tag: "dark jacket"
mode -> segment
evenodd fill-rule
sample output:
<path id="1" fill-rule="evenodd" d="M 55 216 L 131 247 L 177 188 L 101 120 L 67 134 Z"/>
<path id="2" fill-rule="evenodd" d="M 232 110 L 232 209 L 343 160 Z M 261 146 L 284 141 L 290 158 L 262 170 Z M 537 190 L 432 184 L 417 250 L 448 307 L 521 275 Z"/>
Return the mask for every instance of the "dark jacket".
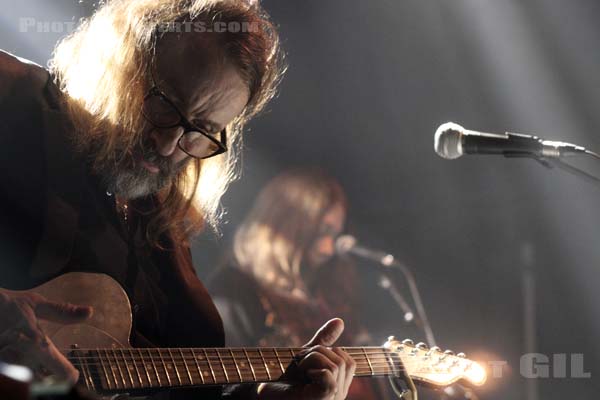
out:
<path id="1" fill-rule="evenodd" d="M 0 255 L 2 262 L 0 269 L 0 287 L 12 289 L 27 289 L 38 285 L 63 273 L 69 265 L 72 271 L 74 246 L 81 234 L 82 209 L 89 210 L 85 194 L 90 185 L 84 160 L 73 148 L 68 138 L 73 129 L 62 107 L 60 100 L 62 94 L 53 82 L 49 73 L 42 67 L 0 51 Z M 154 339 L 154 345 L 164 347 L 216 347 L 224 345 L 224 335 L 221 320 L 208 293 L 194 272 L 189 249 L 182 252 L 153 252 L 153 262 L 159 265 L 161 281 L 158 286 L 163 292 L 166 312 L 163 323 L 169 328 Z M 107 240 L 104 250 L 108 255 L 117 251 Z M 100 264 L 95 272 L 109 273 Z M 202 398 L 219 397 L 216 391 L 207 397 L 204 392 Z"/>

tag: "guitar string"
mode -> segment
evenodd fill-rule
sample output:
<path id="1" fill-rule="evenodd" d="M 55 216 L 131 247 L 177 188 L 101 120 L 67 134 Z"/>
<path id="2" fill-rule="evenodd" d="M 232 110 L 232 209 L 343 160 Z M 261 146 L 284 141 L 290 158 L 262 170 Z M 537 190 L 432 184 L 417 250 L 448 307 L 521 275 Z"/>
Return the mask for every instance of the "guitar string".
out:
<path id="1" fill-rule="evenodd" d="M 190 372 L 194 381 L 200 380 L 205 383 L 218 383 L 223 380 L 227 382 L 226 376 L 222 373 L 215 372 L 216 382 L 208 375 L 201 375 L 196 372 L 194 373 Z M 355 371 L 355 376 L 361 377 L 368 376 L 381 376 L 392 375 L 402 371 L 391 370 L 371 372 L 371 370 L 367 368 L 363 368 L 363 369 Z M 254 377 L 249 374 L 242 374 L 242 381 L 237 374 L 229 380 L 233 383 L 254 382 Z M 109 375 L 109 379 L 102 373 L 89 371 L 91 372 L 87 375 L 95 379 L 106 380 L 111 382 L 115 382 Z M 275 381 L 281 378 L 282 374 L 269 378 L 269 375 L 264 372 L 261 375 L 257 374 L 256 382 L 265 379 Z M 149 381 L 145 379 L 136 376 L 133 383 Z M 159 386 L 175 386 L 175 384 L 166 384 L 157 382 Z M 184 375 L 184 378 L 180 384 L 190 381 L 188 377 Z M 154 385 L 155 379 L 151 379 L 149 382 L 150 385 Z M 166 373 L 158 376 L 166 377 Z M 196 381 L 190 383 L 194 385 L 197 385 Z M 155 377 L 157 374 L 151 374 L 151 377 Z M 129 385 L 131 383 L 127 382 L 125 383 Z M 117 383 L 119 380 L 117 376 Z M 124 379 L 128 380 L 127 378 L 123 377 Z"/>
<path id="2" fill-rule="evenodd" d="M 242 359 L 247 359 L 248 357 L 277 359 L 279 357 L 289 357 L 290 351 L 297 354 L 308 349 L 288 349 L 275 351 L 271 349 L 254 349 L 222 348 L 218 350 L 212 349 L 180 348 L 166 349 L 144 348 L 133 348 L 129 349 L 121 349 L 130 354 L 124 356 L 130 358 L 132 357 L 139 358 L 142 351 L 146 353 L 140 356 L 144 359 L 167 354 L 170 358 L 169 351 L 174 351 L 178 353 L 181 351 L 193 354 L 192 358 L 200 359 L 209 358 L 217 359 L 221 358 Z M 363 358 L 366 356 L 400 357 L 399 352 L 388 350 L 370 351 L 354 350 L 349 350 L 342 348 L 349 355 Z M 97 356 L 90 353 L 110 350 L 110 355 L 116 354 L 114 349 L 91 349 L 62 349 L 62 353 L 81 358 Z M 443 359 L 466 361 L 471 361 L 454 355 L 448 355 L 441 353 L 427 354 L 409 353 L 402 351 L 401 353 L 408 357 L 421 357 L 425 359 L 435 355 Z M 178 354 L 176 358 L 182 358 Z"/>
<path id="3" fill-rule="evenodd" d="M 234 366 L 242 366 L 245 364 L 259 365 L 264 364 L 263 359 L 255 358 L 250 358 L 250 361 L 244 357 L 244 359 L 232 358 L 219 360 L 215 358 L 207 360 L 206 358 L 200 359 L 188 357 L 184 358 L 179 357 L 166 361 L 170 364 L 179 365 L 191 365 L 191 362 L 196 362 L 204 364 L 208 366 L 215 365 Z M 111 360 L 105 357 L 67 357 L 70 361 L 82 364 L 88 363 L 91 365 L 98 365 L 104 362 L 109 363 L 118 363 L 122 364 L 133 363 L 137 365 L 149 364 L 154 360 L 150 358 L 120 358 Z M 379 358 L 373 358 L 366 360 L 354 359 L 355 363 L 373 364 L 376 363 L 388 363 L 393 362 L 399 365 L 422 365 L 432 360 L 410 360 L 390 361 L 390 357 L 381 357 Z M 265 358 L 264 361 L 267 361 L 270 365 L 282 363 L 289 364 L 295 360 L 291 358 L 279 357 L 278 359 L 274 358 Z M 461 364 L 454 361 L 449 363 L 444 360 L 436 360 L 436 364 L 449 364 L 456 365 Z"/>
<path id="4" fill-rule="evenodd" d="M 245 363 L 256 363 L 259 365 L 269 361 L 272 364 L 281 362 L 290 363 L 296 359 L 287 356 L 273 357 L 247 357 L 243 356 L 237 357 L 196 357 L 188 356 L 184 357 L 178 356 L 166 360 L 172 364 L 183 365 L 192 362 L 207 363 L 230 366 L 241 365 Z M 148 362 L 156 361 L 155 358 L 145 356 L 141 357 L 121 356 L 111 359 L 105 356 L 88 356 L 84 357 L 76 356 L 68 356 L 67 358 L 72 361 L 84 363 L 91 359 L 96 364 L 100 364 L 103 362 L 111 363 L 116 362 L 125 363 L 132 362 L 141 364 Z M 357 363 L 365 363 L 390 362 L 390 359 L 398 358 L 399 356 L 392 355 L 388 356 L 382 355 L 375 357 L 357 357 L 353 359 Z M 413 365 L 416 364 L 423 364 L 434 360 L 422 358 L 421 360 L 414 358 L 395 361 L 399 364 Z M 451 365 L 464 364 L 471 365 L 471 362 L 462 362 L 458 360 L 447 359 L 435 360 L 437 364 L 453 364 Z"/>
<path id="5" fill-rule="evenodd" d="M 245 377 L 241 380 L 236 376 L 228 380 L 224 375 L 216 375 L 216 381 L 208 376 L 203 377 L 195 374 L 192 381 L 186 378 L 180 382 L 174 382 L 170 384 L 160 383 L 155 379 L 150 380 L 134 378 L 133 384 L 125 377 L 115 380 L 112 377 L 107 380 L 105 376 L 95 373 L 85 375 L 93 381 L 95 386 L 99 386 L 98 390 L 105 391 L 118 390 L 129 390 L 133 388 L 145 389 L 152 388 L 167 388 L 196 386 L 195 387 L 203 386 L 248 383 L 273 382 L 279 381 L 282 376 L 274 377 L 269 377 L 268 375 L 258 376 L 254 379 L 253 377 Z M 372 377 L 376 378 L 388 376 L 397 376 L 393 370 L 385 373 L 379 373 L 373 374 L 370 370 L 365 370 L 361 372 L 355 372 L 354 378 L 365 378 Z M 438 385 L 446 385 L 449 381 L 443 381 Z"/>
<path id="6" fill-rule="evenodd" d="M 73 364 L 82 365 L 100 365 L 104 363 L 109 364 L 129 364 L 138 366 L 141 365 L 150 365 L 150 363 L 146 363 L 142 361 L 114 361 L 103 360 L 102 362 L 98 361 L 99 362 L 94 361 L 92 362 L 80 360 L 72 360 Z M 223 363 L 215 364 L 211 363 L 210 366 L 206 363 L 202 363 L 208 367 L 216 365 L 234 368 L 237 366 L 246 367 L 240 362 L 236 363 Z M 391 363 L 389 360 L 380 360 L 376 361 L 371 361 L 370 365 L 387 365 Z M 192 365 L 184 361 L 180 362 L 179 361 L 173 362 L 168 361 L 168 364 L 177 366 Z M 292 360 L 280 359 L 281 363 L 288 366 L 291 364 Z M 356 365 L 368 365 L 368 361 L 356 360 Z M 398 365 L 406 364 L 408 363 L 393 362 Z M 270 365 L 271 369 L 275 363 L 271 363 Z M 253 366 L 260 366 L 259 364 L 253 364 Z M 421 362 L 416 364 L 422 364 Z"/>
<path id="7" fill-rule="evenodd" d="M 248 357 L 244 356 L 236 357 L 222 357 L 186 356 L 182 357 L 180 356 L 170 357 L 169 364 L 183 365 L 189 363 L 190 361 L 208 364 L 213 362 L 219 365 L 233 366 L 256 362 L 259 366 L 268 361 L 272 364 L 281 362 L 290 363 L 296 359 L 289 356 L 283 356 L 276 357 Z M 72 361 L 84 363 L 90 360 L 95 361 L 91 364 L 101 364 L 102 362 L 113 363 L 126 363 L 133 362 L 139 364 L 156 361 L 154 357 L 131 355 L 114 357 L 113 360 L 105 356 L 70 356 L 66 357 Z M 380 362 L 389 363 L 391 359 L 400 357 L 396 355 L 387 356 L 382 354 L 375 357 L 357 357 L 354 359 L 356 363 L 376 363 Z M 422 364 L 434 360 L 423 358 L 420 360 L 413 358 L 396 361 L 396 363 L 409 365 L 414 364 Z M 462 359 L 457 360 L 437 359 L 436 364 L 460 364 Z M 363 355 L 358 352 L 357 355 Z"/>
<path id="8" fill-rule="evenodd" d="M 114 366 L 117 364 L 124 365 L 129 364 L 139 366 L 152 365 L 139 360 L 128 361 L 118 360 L 109 360 L 95 361 L 91 362 L 77 359 L 70 359 L 73 365 L 90 366 L 99 366 L 107 363 L 110 366 Z M 381 359 L 369 362 L 361 360 L 355 360 L 357 366 L 368 366 L 369 364 L 374 366 L 389 365 L 399 366 L 406 365 L 411 365 L 411 363 L 393 361 Z M 233 363 L 211 363 L 210 364 L 202 362 L 209 368 L 213 367 L 227 367 L 234 368 L 237 366 L 235 365 L 244 367 L 241 362 Z M 187 365 L 189 366 L 193 365 L 184 360 L 172 362 L 167 360 L 166 364 L 176 366 L 178 367 Z M 281 363 L 289 366 L 293 360 L 290 359 L 280 359 Z M 263 363 L 256 364 L 252 366 L 264 369 L 261 365 L 266 365 Z M 275 363 L 271 363 L 267 368 L 274 368 Z M 418 362 L 415 364 L 422 364 L 422 362 Z M 158 364 L 162 366 L 164 364 L 160 363 Z"/>
<path id="9" fill-rule="evenodd" d="M 404 367 L 402 367 L 402 364 L 396 363 L 378 363 L 369 365 L 365 363 L 360 363 L 362 364 L 356 366 L 357 369 L 362 368 L 369 368 L 373 367 L 373 369 L 380 368 L 385 368 L 389 367 L 395 370 L 404 370 Z M 79 366 L 92 366 L 96 367 L 102 365 L 99 363 L 84 363 L 80 364 L 73 364 Z M 260 370 L 269 370 L 276 369 L 280 370 L 280 367 L 272 367 L 268 368 L 258 368 L 260 373 Z M 222 371 L 224 367 L 219 367 L 217 368 L 211 368 L 216 372 Z M 230 365 L 224 368 L 228 370 L 233 370 L 236 366 Z M 156 369 L 156 371 L 165 371 L 165 368 L 161 367 Z M 149 370 L 154 370 L 154 368 L 147 367 L 142 369 Z M 170 364 L 166 369 L 171 370 L 174 368 L 167 368 L 171 366 Z M 142 364 L 138 364 L 138 365 L 143 367 Z M 210 367 L 205 370 L 209 371 Z M 183 367 L 183 364 L 178 365 Z M 245 369 L 244 369 L 244 371 L 250 371 Z M 192 369 L 197 370 L 195 367 Z"/>
<path id="10" fill-rule="evenodd" d="M 169 350 L 179 353 L 180 350 L 191 354 L 199 353 L 193 358 L 204 358 L 211 357 L 215 359 L 224 358 L 247 359 L 247 354 L 257 358 L 270 358 L 275 359 L 278 357 L 289 357 L 289 354 L 279 354 L 280 351 L 246 349 L 246 352 L 242 349 L 232 349 L 224 348 L 219 351 L 199 349 L 183 348 L 164 349 L 142 348 L 133 348 L 129 349 L 122 349 L 128 353 L 133 353 L 135 358 L 139 358 L 141 351 L 145 352 L 143 358 L 169 354 Z M 381 356 L 388 357 L 399 356 L 399 353 L 394 351 L 374 351 L 368 352 L 349 350 L 345 350 L 346 354 L 353 356 Z M 115 349 L 63 349 L 61 352 L 78 357 L 84 357 L 90 353 L 109 350 L 111 355 L 115 354 Z M 442 353 L 433 353 L 448 359 L 463 360 L 468 361 L 470 360 L 452 355 L 445 355 Z M 409 357 L 419 357 L 428 358 L 433 355 L 421 354 L 415 353 L 413 354 L 404 352 L 401 353 Z M 98 357 L 93 354 L 88 357 Z M 131 358 L 131 354 L 125 356 Z M 284 352 L 289 353 L 289 349 Z M 181 358 L 178 354 L 176 357 Z M 300 349 L 297 353 L 301 353 Z"/>
<path id="11" fill-rule="evenodd" d="M 191 350 L 199 352 L 217 352 L 229 353 L 229 351 L 240 352 L 246 351 L 253 352 L 262 352 L 266 353 L 270 352 L 275 354 L 275 352 L 288 353 L 292 352 L 297 353 L 311 349 L 309 348 L 288 348 L 254 347 L 246 348 L 242 347 L 210 348 L 154 348 L 151 347 L 147 348 L 123 348 L 123 350 L 140 350 L 156 352 L 163 352 L 184 350 L 189 351 Z M 356 352 L 364 354 L 364 351 L 379 353 L 394 353 L 394 350 L 378 347 L 366 347 L 362 348 L 352 347 L 334 347 L 345 351 L 346 352 Z M 103 351 L 107 350 L 113 352 L 121 349 L 109 348 L 62 348 L 61 351 L 70 352 L 80 352 L 101 350 Z M 325 348 L 332 349 L 332 347 L 327 347 Z"/>
<path id="12" fill-rule="evenodd" d="M 265 371 L 255 371 L 257 379 L 254 379 L 254 376 L 250 377 L 249 371 L 245 374 L 235 375 L 229 378 L 223 371 L 213 370 L 216 379 L 212 379 L 212 375 L 207 375 L 201 374 L 197 371 L 193 372 L 190 370 L 191 377 L 198 382 L 191 381 L 183 375 L 185 379 L 177 378 L 179 385 L 187 384 L 188 380 L 193 386 L 202 383 L 235 383 L 266 380 L 271 381 L 278 380 L 284 374 L 278 371 L 278 376 L 274 378 Z M 119 374 L 122 382 L 120 382 L 117 376 L 115 381 L 115 379 L 98 371 L 91 371 L 86 375 L 98 380 L 113 383 L 113 382 L 128 386 L 135 386 L 136 383 L 143 385 L 144 381 L 148 381 L 149 385 L 154 386 L 154 380 L 143 379 L 139 376 L 134 377 L 134 380 L 130 380 L 123 374 Z M 386 368 L 380 371 L 376 371 L 367 366 L 362 366 L 356 368 L 355 376 L 381 376 L 392 375 L 403 371 L 398 368 Z M 161 372 L 157 370 L 150 374 L 150 376 L 175 376 L 174 372 Z M 158 386 L 177 386 L 177 384 L 171 384 L 167 385 L 159 383 L 157 378 L 156 382 Z"/>
<path id="13" fill-rule="evenodd" d="M 355 360 L 357 367 L 362 366 L 370 366 L 377 367 L 383 365 L 392 365 L 403 368 L 408 366 L 408 368 L 424 364 L 421 362 L 402 362 L 386 360 L 381 360 L 369 361 Z M 75 360 L 71 360 L 73 365 L 84 366 L 98 366 L 104 364 L 112 365 L 113 366 L 117 364 L 129 364 L 137 366 L 149 366 L 150 364 L 143 361 L 111 361 L 107 360 L 99 361 L 87 361 L 73 359 Z M 235 363 L 210 363 L 210 364 L 202 362 L 201 364 L 207 364 L 200 366 L 211 368 L 219 367 L 234 368 L 237 366 L 245 367 L 241 362 Z M 185 361 L 168 362 L 167 363 L 176 367 L 182 367 L 186 366 L 196 368 L 193 364 Z M 281 363 L 289 366 L 292 360 L 280 359 Z M 261 369 L 266 369 L 260 365 L 265 363 L 252 364 L 253 367 Z M 274 368 L 275 363 L 271 363 L 269 368 Z"/>
<path id="14" fill-rule="evenodd" d="M 286 358 L 295 358 L 288 355 L 272 356 L 255 356 L 248 354 L 248 358 L 246 355 L 234 356 L 210 356 L 198 355 L 192 356 L 191 354 L 183 357 L 179 355 L 172 357 L 169 354 L 168 358 L 175 360 L 181 360 L 181 359 L 202 361 L 203 360 L 216 360 L 214 361 L 226 360 L 241 361 L 256 360 L 260 361 L 264 359 L 271 361 Z M 154 356 L 142 355 L 138 354 L 132 355 L 131 354 L 125 355 L 109 354 L 110 358 L 115 356 L 121 360 L 150 360 L 155 359 L 162 354 L 155 354 Z M 370 354 L 369 356 L 365 357 L 364 353 L 348 353 L 353 359 L 362 359 L 367 358 L 371 360 L 380 358 L 401 357 L 394 354 Z M 97 355 L 93 354 L 81 355 L 70 355 L 69 353 L 68 357 L 76 358 L 84 360 L 87 359 L 95 359 L 101 357 L 108 357 L 105 355 Z M 428 358 L 421 357 L 425 362 Z M 418 358 L 418 356 L 407 356 L 410 357 Z"/>
<path id="15" fill-rule="evenodd" d="M 406 370 L 402 364 L 396 363 L 380 363 L 370 364 L 362 363 L 356 366 L 355 374 L 364 375 L 392 375 Z M 207 378 L 214 376 L 221 380 L 225 377 L 225 381 L 230 380 L 224 371 L 233 371 L 233 367 L 228 368 L 224 367 L 204 369 L 201 375 L 196 368 L 191 368 L 190 373 L 198 377 L 203 381 Z M 170 368 L 150 368 L 140 365 L 144 372 L 148 371 L 152 376 L 166 377 L 174 376 L 177 371 L 178 367 Z M 92 364 L 88 363 L 79 365 L 87 368 L 92 367 L 93 371 L 89 371 L 93 377 L 111 381 L 110 374 L 101 372 L 99 367 L 104 367 L 98 363 Z M 264 377 L 269 377 L 273 367 L 271 368 L 259 368 L 255 369 L 256 376 L 264 375 Z M 246 381 L 255 380 L 250 378 L 250 372 L 245 370 L 247 377 L 242 376 L 242 380 Z M 239 375 L 234 374 L 235 381 L 239 382 Z M 283 374 L 279 368 L 275 367 L 278 374 Z M 120 371 L 121 378 L 125 380 L 125 375 Z M 143 381 L 139 376 L 136 380 Z M 109 371 L 114 371 L 109 365 Z M 211 375 L 207 375 L 210 371 Z M 448 374 L 448 371 L 443 372 Z M 176 379 L 181 381 L 181 378 Z"/>
<path id="16" fill-rule="evenodd" d="M 285 364 L 289 366 L 294 360 L 289 358 L 281 358 L 278 360 L 269 360 L 271 363 L 264 363 L 257 359 L 257 363 L 238 360 L 227 360 L 230 362 L 218 362 L 213 363 L 200 360 L 199 363 L 204 364 L 209 368 L 215 365 L 235 368 L 236 366 L 241 366 L 245 368 L 244 364 L 256 366 L 264 365 L 268 364 L 272 367 L 277 364 Z M 87 359 L 92 361 L 88 361 L 76 358 L 69 358 L 74 364 L 83 365 L 100 365 L 104 363 L 109 364 L 151 365 L 150 360 L 122 360 L 124 359 L 114 360 L 91 358 Z M 399 365 L 408 365 L 423 364 L 423 362 L 413 361 L 408 362 L 396 361 L 388 359 L 379 359 L 377 360 L 355 360 L 357 366 L 370 364 L 375 365 L 386 365 L 390 364 Z M 175 365 L 179 366 L 188 365 L 193 365 L 189 362 L 195 359 L 180 359 L 165 362 L 171 365 Z M 158 364 L 162 365 L 162 361 Z"/>

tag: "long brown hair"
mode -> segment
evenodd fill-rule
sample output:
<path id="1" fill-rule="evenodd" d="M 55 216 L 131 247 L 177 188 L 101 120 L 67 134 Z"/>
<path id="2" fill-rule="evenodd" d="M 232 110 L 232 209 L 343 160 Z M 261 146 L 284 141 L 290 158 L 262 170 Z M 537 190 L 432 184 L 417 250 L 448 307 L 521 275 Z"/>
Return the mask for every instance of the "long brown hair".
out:
<path id="1" fill-rule="evenodd" d="M 177 22 L 240 24 L 254 29 L 243 29 L 237 32 L 228 31 L 217 34 L 227 59 L 234 64 L 247 83 L 250 91 L 250 100 L 242 113 L 227 127 L 230 151 L 224 155 L 205 160 L 192 160 L 170 185 L 156 195 L 157 203 L 148 228 L 148 234 L 155 244 L 162 234 L 168 232 L 176 243 L 184 242 L 207 223 L 216 228 L 221 216 L 220 199 L 228 185 L 237 176 L 236 165 L 241 138 L 240 133 L 246 122 L 260 111 L 274 95 L 284 68 L 277 32 L 268 15 L 259 5 L 237 0 L 108 0 L 88 19 L 83 21 L 77 30 L 59 43 L 50 62 L 50 68 L 57 84 L 66 95 L 66 107 L 76 129 L 73 139 L 79 149 L 95 148 L 92 163 L 97 166 L 101 162 L 116 162 L 137 144 L 144 121 L 140 111 L 148 86 L 147 67 L 151 61 L 161 30 Z"/>
<path id="2" fill-rule="evenodd" d="M 251 274 L 260 282 L 265 283 L 281 290 L 306 289 L 299 274 L 304 255 L 314 240 L 323 217 L 333 206 L 340 205 L 346 209 L 346 198 L 343 190 L 339 183 L 319 169 L 294 169 L 280 174 L 270 181 L 258 196 L 250 212 L 236 232 L 234 239 L 234 256 L 241 269 Z"/>

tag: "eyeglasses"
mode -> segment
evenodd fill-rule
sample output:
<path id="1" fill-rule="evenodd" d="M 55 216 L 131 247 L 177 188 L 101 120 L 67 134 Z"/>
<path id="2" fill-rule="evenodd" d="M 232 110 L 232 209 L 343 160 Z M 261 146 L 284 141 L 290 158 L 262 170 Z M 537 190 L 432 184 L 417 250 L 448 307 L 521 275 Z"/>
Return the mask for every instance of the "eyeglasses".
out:
<path id="1" fill-rule="evenodd" d="M 226 127 L 220 133 L 220 139 L 215 138 L 213 134 L 208 133 L 191 123 L 178 108 L 158 87 L 154 77 L 152 65 L 149 68 L 152 81 L 152 87 L 144 99 L 142 111 L 144 118 L 154 126 L 158 128 L 172 128 L 180 126 L 184 128 L 184 132 L 180 137 L 177 144 L 179 148 L 189 156 L 200 159 L 206 159 L 224 153 L 228 150 L 227 147 Z"/>

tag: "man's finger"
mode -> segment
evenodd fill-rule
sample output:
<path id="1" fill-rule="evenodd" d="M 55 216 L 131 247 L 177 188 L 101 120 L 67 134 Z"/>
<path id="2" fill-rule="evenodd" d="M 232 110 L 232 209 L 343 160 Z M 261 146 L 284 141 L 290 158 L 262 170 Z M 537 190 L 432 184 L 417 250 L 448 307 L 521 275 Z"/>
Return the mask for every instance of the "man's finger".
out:
<path id="1" fill-rule="evenodd" d="M 331 371 L 333 378 L 337 379 L 339 372 L 339 368 L 337 364 L 325 355 L 319 352 L 312 352 L 301 361 L 298 365 L 300 371 L 318 370 L 325 369 Z"/>
<path id="2" fill-rule="evenodd" d="M 35 313 L 37 317 L 55 322 L 66 324 L 82 322 L 90 317 L 93 313 L 93 308 L 89 306 L 76 305 L 68 303 L 59 303 L 43 299 L 39 301 L 35 306 Z"/>
<path id="3" fill-rule="evenodd" d="M 344 329 L 344 321 L 338 318 L 334 318 L 329 321 L 321 327 L 310 341 L 305 345 L 306 347 L 318 345 L 331 346 L 335 343 L 342 333 Z"/>
<path id="4" fill-rule="evenodd" d="M 14 359 L 18 359 L 20 364 L 25 365 L 36 371 L 45 371 L 43 376 L 48 374 L 59 380 L 63 380 L 71 384 L 75 384 L 79 376 L 79 372 L 56 347 L 52 341 L 46 337 L 43 338 L 44 345 L 23 336 L 19 340 L 2 349 L 2 353 L 10 356 Z"/>
<path id="5" fill-rule="evenodd" d="M 346 399 L 350 385 L 353 379 L 356 368 L 356 363 L 354 359 L 347 353 L 343 351 L 339 348 L 333 348 L 333 351 L 344 360 L 345 366 L 345 371 L 344 384 L 342 388 L 338 387 L 338 394 L 341 399 Z"/>
<path id="6" fill-rule="evenodd" d="M 303 393 L 303 398 L 312 399 L 329 399 L 335 396 L 337 389 L 336 379 L 329 369 L 313 369 L 307 371 L 306 374 L 311 383 L 307 384 L 304 388 Z"/>
<path id="7" fill-rule="evenodd" d="M 37 348 L 34 352 L 39 354 L 39 358 L 40 364 L 44 366 L 52 375 L 65 380 L 72 384 L 76 383 L 79 377 L 79 372 L 56 347 L 53 342 L 46 338 L 47 345 L 40 353 Z"/>

